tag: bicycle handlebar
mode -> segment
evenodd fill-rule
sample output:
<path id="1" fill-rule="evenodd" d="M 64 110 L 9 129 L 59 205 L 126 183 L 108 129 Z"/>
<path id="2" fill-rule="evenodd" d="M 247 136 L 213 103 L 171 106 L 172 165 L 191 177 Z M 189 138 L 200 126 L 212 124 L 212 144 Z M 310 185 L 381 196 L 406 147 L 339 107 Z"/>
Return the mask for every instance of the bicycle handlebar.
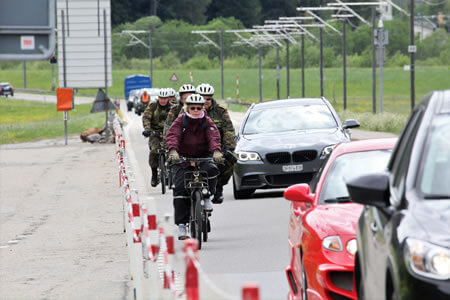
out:
<path id="1" fill-rule="evenodd" d="M 194 158 L 184 157 L 180 157 L 179 161 L 175 162 L 170 162 L 170 165 L 174 165 L 179 164 L 193 162 L 199 162 L 197 163 L 206 162 L 216 164 L 217 164 L 212 157 Z"/>
<path id="2" fill-rule="evenodd" d="M 142 133 L 142 135 L 146 137 L 155 136 L 162 136 L 163 132 L 159 132 L 153 131 L 144 130 Z"/>

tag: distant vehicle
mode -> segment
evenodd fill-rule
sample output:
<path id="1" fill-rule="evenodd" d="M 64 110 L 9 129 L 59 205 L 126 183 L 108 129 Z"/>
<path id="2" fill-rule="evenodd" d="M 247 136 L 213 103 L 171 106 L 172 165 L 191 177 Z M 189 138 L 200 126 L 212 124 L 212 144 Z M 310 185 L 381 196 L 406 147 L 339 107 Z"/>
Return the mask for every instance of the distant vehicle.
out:
<path id="1" fill-rule="evenodd" d="M 304 99 L 287 99 L 254 104 L 247 111 L 237 136 L 237 145 L 235 151 L 239 160 L 234 164 L 233 179 L 233 190 L 235 200 L 250 197 L 256 189 L 283 188 L 296 183 L 309 183 L 337 143 L 351 140 L 349 129 L 360 126 L 356 120 L 347 120 L 345 125 L 343 126 L 335 110 L 325 98 L 306 98 Z"/>
<path id="2" fill-rule="evenodd" d="M 150 77 L 145 75 L 133 75 L 126 77 L 124 83 L 124 91 L 125 99 L 127 102 L 127 107 L 129 112 L 133 107 L 134 103 L 130 103 L 129 100 L 129 93 L 133 90 L 135 90 L 145 88 L 151 88 L 152 86 L 152 81 Z"/>
<path id="3" fill-rule="evenodd" d="M 349 181 L 347 185 L 352 200 L 365 206 L 358 223 L 357 238 L 357 253 L 355 257 L 355 283 L 359 299 L 450 299 L 450 90 L 430 93 L 415 107 L 405 127 L 393 152 L 386 172 L 362 176 Z"/>
<path id="4" fill-rule="evenodd" d="M 145 110 L 148 104 L 152 103 L 157 101 L 159 90 L 159 88 L 144 88 L 137 91 L 137 99 L 134 106 L 135 108 L 135 112 L 137 115 L 141 115 Z M 149 103 L 145 104 L 141 102 L 141 97 L 144 92 L 145 90 L 150 95 L 150 99 Z"/>
<path id="5" fill-rule="evenodd" d="M 132 109 L 135 105 L 136 104 L 138 99 L 139 89 L 135 89 L 137 90 L 131 90 L 128 95 L 127 106 L 128 111 L 131 111 Z"/>
<path id="6" fill-rule="evenodd" d="M 353 286 L 354 256 L 356 251 L 356 226 L 362 209 L 362 205 L 351 202 L 346 186 L 346 181 L 359 175 L 380 171 L 386 168 L 393 148 L 397 139 L 374 139 L 342 143 L 336 146 L 324 166 L 317 174 L 316 185 L 299 184 L 288 187 L 284 194 L 286 199 L 292 201 L 290 213 L 288 237 L 290 258 L 290 263 L 286 270 L 287 277 L 290 288 L 288 299 L 356 299 L 356 292 Z"/>
<path id="7" fill-rule="evenodd" d="M 9 83 L 7 82 L 2 82 L 4 83 L 0 83 L 0 96 L 4 96 L 6 97 L 10 96 L 14 96 L 14 90 L 13 86 Z"/>

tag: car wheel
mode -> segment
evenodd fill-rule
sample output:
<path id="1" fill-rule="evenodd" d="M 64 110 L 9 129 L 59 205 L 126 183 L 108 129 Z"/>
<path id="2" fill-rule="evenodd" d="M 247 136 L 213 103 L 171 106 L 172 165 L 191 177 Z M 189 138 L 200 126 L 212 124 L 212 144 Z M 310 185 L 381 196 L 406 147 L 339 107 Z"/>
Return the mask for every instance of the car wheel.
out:
<path id="1" fill-rule="evenodd" d="M 302 279 L 301 288 L 302 299 L 305 300 L 309 299 L 308 298 L 307 293 L 307 279 L 304 267 L 303 257 L 302 259 L 301 262 Z"/>
<path id="2" fill-rule="evenodd" d="M 243 199 L 251 197 L 255 190 L 256 189 L 244 190 L 240 190 L 242 191 L 237 190 L 235 182 L 233 177 L 233 194 L 235 199 Z"/>

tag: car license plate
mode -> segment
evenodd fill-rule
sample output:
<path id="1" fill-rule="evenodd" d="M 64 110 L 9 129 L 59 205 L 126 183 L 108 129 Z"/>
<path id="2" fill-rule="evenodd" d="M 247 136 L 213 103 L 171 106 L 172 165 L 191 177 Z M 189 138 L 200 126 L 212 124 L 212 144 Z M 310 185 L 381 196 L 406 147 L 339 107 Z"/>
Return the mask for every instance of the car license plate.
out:
<path id="1" fill-rule="evenodd" d="M 282 166 L 282 170 L 285 172 L 299 172 L 303 171 L 303 165 L 301 164 L 297 165 L 286 165 Z"/>

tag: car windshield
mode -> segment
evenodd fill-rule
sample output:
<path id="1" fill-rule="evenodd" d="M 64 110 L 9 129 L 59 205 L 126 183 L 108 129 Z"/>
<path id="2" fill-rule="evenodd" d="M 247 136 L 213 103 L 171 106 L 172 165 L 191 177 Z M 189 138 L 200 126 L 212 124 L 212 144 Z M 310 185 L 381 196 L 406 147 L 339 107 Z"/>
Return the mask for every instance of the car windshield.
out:
<path id="1" fill-rule="evenodd" d="M 337 124 L 331 112 L 327 106 L 322 104 L 307 105 L 275 107 L 262 110 L 255 110 L 251 111 L 246 122 L 243 130 L 243 134 L 274 133 L 291 131 L 317 129 L 336 128 Z"/>
<path id="2" fill-rule="evenodd" d="M 450 117 L 446 115 L 434 119 L 432 126 L 431 133 L 428 137 L 427 150 L 422 161 L 423 165 L 421 169 L 423 170 L 422 176 L 419 180 L 419 187 L 424 196 L 425 199 L 450 199 L 450 146 Z"/>
<path id="3" fill-rule="evenodd" d="M 383 171 L 386 167 L 392 150 L 372 150 L 370 151 L 366 151 L 343 154 L 335 159 L 326 175 L 319 199 L 319 204 L 332 203 L 348 202 L 350 201 L 346 183 L 354 178 L 371 173 L 375 173 Z"/>
<path id="4" fill-rule="evenodd" d="M 160 89 L 151 89 L 147 91 L 149 92 L 148 93 L 152 96 L 158 96 L 159 90 Z"/>

